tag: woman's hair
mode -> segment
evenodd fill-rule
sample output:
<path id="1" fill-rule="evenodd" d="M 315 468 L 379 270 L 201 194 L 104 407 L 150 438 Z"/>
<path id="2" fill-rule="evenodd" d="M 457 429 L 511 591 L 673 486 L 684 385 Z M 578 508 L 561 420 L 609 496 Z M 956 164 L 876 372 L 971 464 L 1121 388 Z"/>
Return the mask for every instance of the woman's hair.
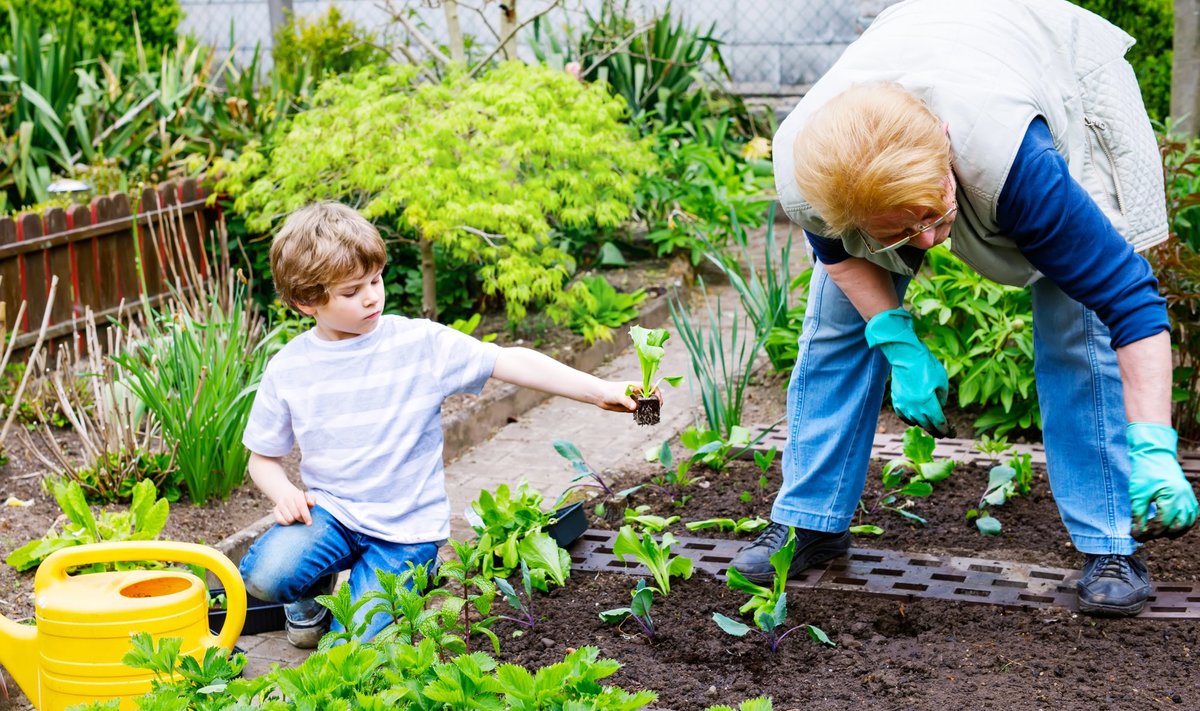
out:
<path id="1" fill-rule="evenodd" d="M 295 211 L 289 215 L 273 240 L 270 250 L 270 263 L 276 290 L 283 301 L 293 307 L 300 305 L 321 306 L 329 300 L 329 290 L 338 283 L 359 278 L 383 268 L 387 260 L 386 247 L 377 229 L 354 209 L 335 202 L 318 202 Z"/>
<path id="2" fill-rule="evenodd" d="M 835 97 L 815 112 L 797 136 L 793 147 L 798 191 L 826 223 L 834 236 L 843 236 L 882 213 L 900 208 L 943 211 L 947 208 L 943 181 L 950 169 L 951 147 L 942 122 L 922 101 L 897 83 L 883 82 L 855 86 Z"/>

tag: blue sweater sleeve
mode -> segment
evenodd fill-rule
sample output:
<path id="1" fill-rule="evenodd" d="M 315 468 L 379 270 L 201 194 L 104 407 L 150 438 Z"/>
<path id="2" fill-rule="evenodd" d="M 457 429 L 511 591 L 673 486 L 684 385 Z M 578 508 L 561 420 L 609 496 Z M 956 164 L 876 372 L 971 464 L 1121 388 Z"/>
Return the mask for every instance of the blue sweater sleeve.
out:
<path id="1" fill-rule="evenodd" d="M 998 202 L 997 218 L 1001 231 L 1012 239 L 1029 262 L 1067 294 L 1094 311 L 1110 331 L 1114 349 L 1169 329 L 1164 299 L 1158 294 L 1158 284 L 1146 259 L 1132 249 L 1084 189 L 1070 176 L 1066 162 L 1055 148 L 1047 124 L 1039 118 L 1030 123 Z"/>
<path id="2" fill-rule="evenodd" d="M 842 240 L 837 238 L 828 238 L 805 230 L 805 235 L 818 261 L 826 265 L 839 263 L 850 258 L 849 253 L 845 250 Z"/>

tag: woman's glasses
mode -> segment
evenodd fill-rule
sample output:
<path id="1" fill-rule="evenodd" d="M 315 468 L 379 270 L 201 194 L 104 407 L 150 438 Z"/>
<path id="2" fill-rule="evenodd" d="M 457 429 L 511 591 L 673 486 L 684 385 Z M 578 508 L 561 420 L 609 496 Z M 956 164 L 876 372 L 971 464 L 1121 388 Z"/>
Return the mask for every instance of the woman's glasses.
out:
<path id="1" fill-rule="evenodd" d="M 877 238 L 868 234 L 865 230 L 860 229 L 859 233 L 865 248 L 869 254 L 875 255 L 895 250 L 907 244 L 914 238 L 930 230 L 935 229 L 956 213 L 957 205 L 956 200 L 945 213 L 931 222 L 918 224 L 904 232 L 884 239 Z M 871 245 L 872 241 L 886 246 L 876 248 Z"/>

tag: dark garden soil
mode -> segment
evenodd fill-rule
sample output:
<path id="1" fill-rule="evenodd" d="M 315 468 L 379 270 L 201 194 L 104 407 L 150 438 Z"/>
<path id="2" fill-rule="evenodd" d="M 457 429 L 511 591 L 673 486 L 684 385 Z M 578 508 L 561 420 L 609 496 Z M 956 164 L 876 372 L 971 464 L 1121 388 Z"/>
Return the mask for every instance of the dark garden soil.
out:
<path id="1" fill-rule="evenodd" d="M 945 709 L 949 707 L 1024 709 L 1085 709 L 1200 708 L 1200 672 L 1191 652 L 1200 644 L 1200 621 L 1096 619 L 1061 608 L 1016 608 L 930 600 L 903 601 L 824 589 L 789 592 L 789 625 L 814 624 L 830 636 L 836 648 L 820 646 L 798 629 L 773 655 L 759 637 L 734 638 L 722 632 L 710 618 L 715 611 L 734 618 L 746 597 L 705 573 L 672 584 L 670 597 L 656 599 L 652 612 L 659 633 L 649 641 L 631 620 L 619 628 L 600 622 L 598 611 L 629 605 L 634 576 L 575 572 L 566 587 L 537 600 L 538 624 L 532 632 L 511 640 L 511 625 L 501 632 L 504 659 L 534 666 L 559 661 L 567 648 L 590 644 L 624 665 L 611 682 L 632 689 L 653 689 L 659 693 L 658 709 L 692 710 L 719 703 L 732 704 L 760 694 L 773 696 L 776 709 Z M 930 498 L 916 501 L 912 510 L 929 521 L 927 527 L 915 526 L 888 512 L 861 516 L 857 523 L 872 523 L 885 529 L 881 537 L 856 537 L 853 546 L 986 558 L 1076 569 L 1082 564 L 1059 519 L 1043 471 L 1037 471 L 1031 496 L 1015 499 L 996 511 L 1005 528 L 999 537 L 983 537 L 964 518 L 964 511 L 976 505 L 988 477 L 983 469 L 966 466 L 938 485 Z M 731 536 L 685 531 L 685 522 L 714 517 L 769 516 L 770 503 L 782 477 L 778 461 L 768 470 L 768 484 L 759 492 L 759 469 L 751 462 L 734 462 L 724 473 L 708 472 L 684 492 L 691 497 L 682 507 L 662 493 L 645 488 L 630 497 L 629 505 L 648 505 L 652 514 L 683 517 L 671 530 L 678 536 Z M 1200 581 L 1200 533 L 1177 540 L 1151 542 L 1144 550 L 1156 581 Z M 646 480 L 661 470 L 648 465 L 617 480 L 616 488 Z M 623 505 L 610 505 L 606 519 L 591 518 L 593 528 L 616 528 Z M 873 463 L 864 500 L 872 502 L 879 497 L 879 463 Z"/>

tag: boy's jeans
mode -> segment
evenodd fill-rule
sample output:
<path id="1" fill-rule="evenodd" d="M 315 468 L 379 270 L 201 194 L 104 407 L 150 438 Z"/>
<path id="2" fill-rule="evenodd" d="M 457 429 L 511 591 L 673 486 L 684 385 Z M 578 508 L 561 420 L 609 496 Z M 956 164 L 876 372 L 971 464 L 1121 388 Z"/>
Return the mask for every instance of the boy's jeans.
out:
<path id="1" fill-rule="evenodd" d="M 1063 520 L 1076 548 L 1085 553 L 1131 554 L 1136 547 L 1130 535 L 1129 472 L 1121 382 L 1107 328 L 1092 313 L 1045 278 L 1033 284 L 1035 369 L 1050 483 Z M 783 454 L 783 483 L 772 510 L 773 521 L 816 531 L 839 532 L 848 529 L 863 489 L 889 367 L 885 355 L 865 345 L 864 320 L 818 262 L 814 267 L 798 358 L 791 377 L 787 401 L 788 444 Z M 893 274 L 897 294 L 902 302 L 909 278 Z"/>
<path id="2" fill-rule="evenodd" d="M 383 541 L 348 529 L 318 505 L 311 509 L 312 526 L 297 522 L 287 526 L 274 525 L 253 544 L 241 560 L 239 567 L 249 594 L 266 601 L 290 603 L 326 592 L 317 589 L 319 581 L 326 576 L 351 567 L 349 581 L 354 599 L 360 599 L 367 593 L 380 589 L 376 568 L 398 574 L 407 570 L 409 561 L 414 565 L 433 563 L 439 547 L 434 543 L 402 544 Z M 361 640 L 369 640 L 393 621 L 386 614 L 373 617 Z M 358 609 L 353 624 L 362 624 L 373 604 Z M 335 620 L 333 629 L 342 629 Z"/>

